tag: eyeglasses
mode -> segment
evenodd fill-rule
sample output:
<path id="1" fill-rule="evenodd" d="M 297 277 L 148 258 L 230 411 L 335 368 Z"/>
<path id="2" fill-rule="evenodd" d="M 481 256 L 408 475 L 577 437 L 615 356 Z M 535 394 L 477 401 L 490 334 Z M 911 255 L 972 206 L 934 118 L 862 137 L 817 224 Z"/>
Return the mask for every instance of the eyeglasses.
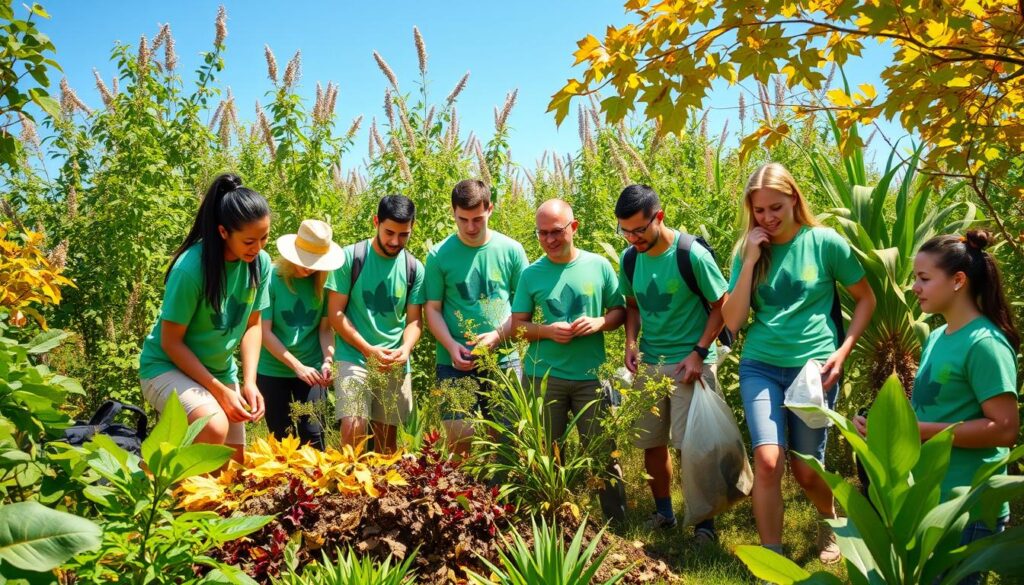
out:
<path id="1" fill-rule="evenodd" d="M 617 225 L 616 230 L 617 234 L 625 238 L 634 237 L 641 237 L 649 228 L 653 222 L 657 219 L 658 216 L 657 211 L 648 223 L 642 228 L 627 230 L 621 227 L 621 225 Z"/>
<path id="2" fill-rule="evenodd" d="M 535 229 L 536 236 L 540 239 L 545 239 L 551 237 L 561 237 L 564 233 L 566 229 L 571 226 L 571 222 L 562 227 L 552 230 L 545 230 Z"/>

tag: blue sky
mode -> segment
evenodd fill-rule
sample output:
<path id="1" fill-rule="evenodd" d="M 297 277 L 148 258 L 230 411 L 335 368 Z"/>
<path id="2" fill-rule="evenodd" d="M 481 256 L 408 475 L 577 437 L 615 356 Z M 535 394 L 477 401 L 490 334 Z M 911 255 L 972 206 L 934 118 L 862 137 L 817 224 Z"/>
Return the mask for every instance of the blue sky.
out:
<path id="1" fill-rule="evenodd" d="M 486 139 L 493 131 L 493 106 L 500 106 L 507 92 L 518 87 L 520 97 L 510 120 L 512 131 L 510 146 L 516 161 L 529 167 L 545 150 L 576 151 L 579 142 L 574 114 L 558 129 L 546 110 L 549 97 L 573 74 L 572 57 L 576 41 L 589 33 L 601 37 L 606 25 L 628 23 L 621 0 L 563 0 L 556 2 L 395 1 L 386 3 L 321 1 L 283 2 L 229 0 L 226 66 L 220 77 L 220 87 L 231 86 L 243 121 L 253 121 L 255 100 L 266 103 L 265 94 L 270 87 L 263 55 L 264 44 L 270 44 L 282 69 L 297 49 L 302 51 L 301 93 L 312 102 L 316 81 L 340 83 L 337 113 L 340 133 L 356 115 L 366 114 L 364 126 L 344 166 L 349 167 L 366 155 L 366 129 L 371 116 L 382 118 L 382 95 L 387 84 L 371 56 L 376 49 L 397 73 L 403 91 L 412 91 L 419 71 L 412 33 L 414 24 L 423 32 L 429 56 L 430 91 L 439 102 L 467 70 L 471 72 L 469 85 L 458 101 L 464 136 L 471 130 Z M 161 23 L 170 23 L 176 40 L 180 72 L 189 80 L 200 60 L 199 53 L 211 48 L 218 3 L 183 0 L 175 2 L 148 2 L 60 0 L 43 3 L 53 19 L 39 23 L 57 46 L 57 58 L 72 86 L 91 107 L 100 104 L 92 73 L 94 67 L 109 81 L 116 71 L 109 54 L 117 40 L 135 46 L 143 33 L 151 41 Z M 713 109 L 709 118 L 709 134 L 718 134 L 727 118 L 736 118 L 735 106 L 741 89 L 722 87 L 711 95 L 705 105 L 726 109 Z M 887 60 L 885 49 L 871 48 L 863 61 L 846 69 L 852 83 L 873 82 L 879 87 L 879 64 Z M 885 125 L 886 134 L 896 138 L 903 133 L 896 126 Z M 736 120 L 731 120 L 730 133 L 738 131 Z"/>

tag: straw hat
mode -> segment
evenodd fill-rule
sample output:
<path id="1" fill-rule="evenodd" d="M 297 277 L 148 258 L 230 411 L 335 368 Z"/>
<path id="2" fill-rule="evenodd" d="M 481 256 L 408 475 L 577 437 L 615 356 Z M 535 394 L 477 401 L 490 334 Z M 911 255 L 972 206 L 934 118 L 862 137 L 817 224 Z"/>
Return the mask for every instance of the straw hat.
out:
<path id="1" fill-rule="evenodd" d="M 340 267 L 343 263 L 344 256 L 341 247 L 332 241 L 332 229 L 328 223 L 317 220 L 304 220 L 299 227 L 297 234 L 289 234 L 279 237 L 276 242 L 278 250 L 282 257 L 296 265 L 312 270 L 325 271 L 331 271 Z"/>

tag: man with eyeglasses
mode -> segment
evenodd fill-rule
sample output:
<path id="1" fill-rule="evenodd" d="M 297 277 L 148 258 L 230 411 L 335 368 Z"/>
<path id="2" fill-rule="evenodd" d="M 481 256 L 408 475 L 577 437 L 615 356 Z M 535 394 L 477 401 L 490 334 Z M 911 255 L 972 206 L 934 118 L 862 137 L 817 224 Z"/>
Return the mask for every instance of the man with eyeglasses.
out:
<path id="1" fill-rule="evenodd" d="M 619 277 L 627 308 L 625 362 L 627 369 L 635 374 L 634 384 L 638 389 L 649 377 L 668 376 L 675 382 L 673 392 L 657 405 L 656 413 L 646 412 L 637 423 L 634 445 L 645 451 L 645 466 L 656 508 L 647 524 L 651 528 L 672 528 L 677 525 L 670 494 L 672 463 L 668 448 L 670 441 L 677 449 L 682 444 L 695 382 L 701 378 L 709 387 L 720 393 L 716 377 L 716 352 L 714 343 L 723 326 L 721 307 L 726 297 L 727 284 L 710 250 L 700 245 L 693 245 L 688 252 L 689 267 L 677 261 L 677 255 L 683 253 L 678 245 L 683 234 L 666 226 L 659 198 L 651 186 L 631 185 L 623 190 L 616 204 L 617 230 L 630 245 L 622 254 Z M 712 518 L 695 525 L 695 537 L 701 543 L 718 541 Z M 682 271 L 690 268 L 701 297 L 687 286 Z"/>
<path id="2" fill-rule="evenodd" d="M 495 349 L 509 334 L 510 302 L 521 272 L 529 262 L 524 249 L 520 243 L 487 227 L 493 209 L 490 188 L 480 180 L 468 179 L 457 183 L 451 194 L 452 213 L 458 230 L 437 244 L 428 252 L 425 269 L 425 311 L 429 327 L 437 341 L 436 372 L 438 380 L 469 378 L 484 382 L 481 372 L 477 370 L 472 349 L 479 346 Z M 445 407 L 442 414 L 447 443 L 456 455 L 463 457 L 468 453 L 474 431 L 472 425 L 464 419 L 466 413 Z M 500 366 L 521 373 L 519 357 L 513 352 L 500 357 Z M 487 400 L 480 392 L 475 406 L 485 417 L 489 416 Z"/>
<path id="3" fill-rule="evenodd" d="M 526 355 L 522 356 L 524 385 L 538 393 L 545 388 L 547 430 L 554 441 L 564 445 L 569 418 L 576 416 L 581 447 L 596 457 L 609 460 L 605 484 L 599 495 L 605 518 L 624 521 L 625 493 L 620 468 L 611 456 L 615 445 L 607 438 L 600 444 L 593 444 L 602 431 L 599 420 L 606 406 L 596 371 L 605 360 L 604 332 L 616 329 L 624 322 L 625 312 L 616 274 L 610 263 L 600 255 L 577 249 L 572 241 L 579 225 L 570 206 L 562 200 L 554 199 L 542 203 L 536 213 L 536 234 L 545 255 L 526 268 L 520 277 L 512 305 L 512 330 L 530 342 Z M 532 320 L 536 309 L 540 309 L 538 323 Z"/>

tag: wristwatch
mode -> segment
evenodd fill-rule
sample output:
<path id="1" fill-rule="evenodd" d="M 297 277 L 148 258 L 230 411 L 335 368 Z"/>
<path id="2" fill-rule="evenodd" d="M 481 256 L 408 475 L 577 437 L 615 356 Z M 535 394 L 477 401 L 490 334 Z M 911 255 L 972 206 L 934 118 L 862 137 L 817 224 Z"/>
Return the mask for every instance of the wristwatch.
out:
<path id="1" fill-rule="evenodd" d="M 699 345 L 695 345 L 692 350 L 693 352 L 697 353 L 702 360 L 707 358 L 709 354 L 709 349 Z"/>

